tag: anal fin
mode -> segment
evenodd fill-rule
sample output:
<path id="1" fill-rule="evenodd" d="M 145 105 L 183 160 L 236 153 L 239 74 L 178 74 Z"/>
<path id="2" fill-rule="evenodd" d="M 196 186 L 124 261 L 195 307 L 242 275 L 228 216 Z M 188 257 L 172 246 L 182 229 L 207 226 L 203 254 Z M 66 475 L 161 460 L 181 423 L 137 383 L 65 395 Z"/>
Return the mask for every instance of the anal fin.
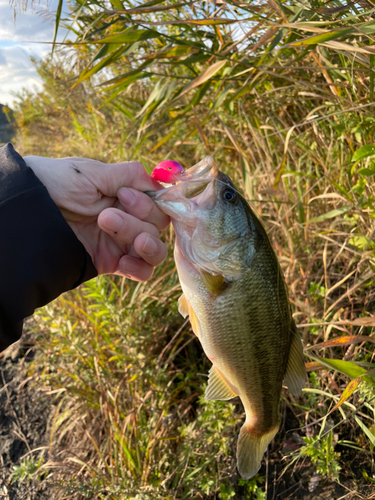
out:
<path id="1" fill-rule="evenodd" d="M 231 389 L 226 381 L 219 371 L 215 366 L 212 366 L 209 373 L 209 378 L 207 387 L 205 393 L 205 400 L 228 400 L 233 398 L 238 395 Z"/>
<path id="2" fill-rule="evenodd" d="M 303 348 L 301 339 L 297 331 L 293 329 L 292 338 L 286 372 L 284 379 L 286 385 L 293 396 L 297 396 L 301 391 L 305 384 L 306 380 L 306 372 L 303 355 Z"/>

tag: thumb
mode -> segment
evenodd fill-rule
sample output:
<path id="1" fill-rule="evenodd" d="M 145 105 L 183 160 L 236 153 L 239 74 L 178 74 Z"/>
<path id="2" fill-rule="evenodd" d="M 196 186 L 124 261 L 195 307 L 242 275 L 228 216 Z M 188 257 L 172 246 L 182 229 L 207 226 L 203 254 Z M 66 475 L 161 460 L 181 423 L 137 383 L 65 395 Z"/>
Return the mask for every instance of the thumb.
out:
<path id="1" fill-rule="evenodd" d="M 123 162 L 121 163 L 109 164 L 102 168 L 98 169 L 99 171 L 95 173 L 96 178 L 95 183 L 100 191 L 105 195 L 111 197 L 117 197 L 117 191 L 122 187 L 128 187 L 136 189 L 139 191 L 158 190 L 162 188 L 162 187 L 148 175 L 141 163 L 137 162 Z"/>

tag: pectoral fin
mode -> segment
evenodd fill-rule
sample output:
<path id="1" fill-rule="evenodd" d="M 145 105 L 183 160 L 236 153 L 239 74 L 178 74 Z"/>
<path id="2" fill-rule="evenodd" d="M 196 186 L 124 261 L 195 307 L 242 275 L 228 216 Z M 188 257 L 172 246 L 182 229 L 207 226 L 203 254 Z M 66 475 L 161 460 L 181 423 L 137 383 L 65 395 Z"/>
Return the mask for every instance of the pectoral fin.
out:
<path id="1" fill-rule="evenodd" d="M 181 315 L 185 318 L 188 316 L 191 324 L 192 329 L 195 335 L 199 338 L 200 338 L 199 331 L 199 322 L 190 304 L 186 298 L 184 294 L 182 294 L 179 299 L 178 302 L 178 309 Z"/>
<path id="2" fill-rule="evenodd" d="M 289 357 L 286 371 L 284 379 L 287 386 L 289 390 L 293 396 L 297 396 L 301 391 L 306 381 L 306 373 L 304 361 L 303 356 L 303 348 L 301 340 L 299 334 L 293 330 L 292 336 L 292 340 L 290 348 Z"/>
<path id="3" fill-rule="evenodd" d="M 209 292 L 213 295 L 217 296 L 221 294 L 227 287 L 228 283 L 223 276 L 219 275 L 213 275 L 203 270 L 200 270 L 200 275 L 204 284 Z"/>
<path id="4" fill-rule="evenodd" d="M 181 315 L 185 318 L 189 315 L 189 304 L 184 294 L 183 294 L 179 297 L 178 302 L 178 310 Z"/>
<path id="5" fill-rule="evenodd" d="M 205 392 L 205 400 L 228 400 L 233 398 L 238 395 L 231 389 L 226 381 L 219 371 L 214 365 L 210 370 L 209 375 L 208 385 Z"/>

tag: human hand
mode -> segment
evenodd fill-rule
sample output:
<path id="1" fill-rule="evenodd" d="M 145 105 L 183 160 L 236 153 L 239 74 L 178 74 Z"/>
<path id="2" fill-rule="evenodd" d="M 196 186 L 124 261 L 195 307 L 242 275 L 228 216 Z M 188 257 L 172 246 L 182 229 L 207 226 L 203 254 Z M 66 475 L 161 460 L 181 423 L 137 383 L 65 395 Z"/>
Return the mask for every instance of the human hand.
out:
<path id="1" fill-rule="evenodd" d="M 127 162 L 115 164 L 108 164 L 85 158 L 71 158 L 55 159 L 33 156 L 24 157 L 26 163 L 46 187 L 51 197 L 60 210 L 65 219 L 90 255 L 99 274 L 111 273 L 123 275 L 137 281 L 144 281 L 151 277 L 154 267 L 166 259 L 167 249 L 164 243 L 159 240 L 159 230 L 165 229 L 169 223 L 169 219 L 143 191 L 161 189 L 159 185 L 148 175 L 141 164 L 137 162 Z"/>

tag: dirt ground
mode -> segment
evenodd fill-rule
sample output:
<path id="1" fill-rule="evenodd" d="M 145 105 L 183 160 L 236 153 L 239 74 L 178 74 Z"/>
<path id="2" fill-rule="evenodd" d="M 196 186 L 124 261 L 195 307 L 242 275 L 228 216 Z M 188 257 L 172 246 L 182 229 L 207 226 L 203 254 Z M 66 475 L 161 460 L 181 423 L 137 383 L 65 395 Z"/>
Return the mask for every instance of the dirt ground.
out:
<path id="1" fill-rule="evenodd" d="M 7 350 L 4 356 L 0 357 L 0 500 L 44 500 L 51 499 L 47 482 L 34 481 L 30 483 L 27 481 L 11 483 L 11 474 L 16 466 L 33 450 L 37 448 L 43 448 L 32 454 L 34 460 L 45 454 L 49 439 L 49 423 L 53 413 L 52 401 L 41 392 L 32 387 L 27 376 L 27 366 L 34 354 L 26 340 L 21 344 Z"/>
<path id="2" fill-rule="evenodd" d="M 19 481 L 11 482 L 11 475 L 15 466 L 19 465 L 32 450 L 39 449 L 32 454 L 34 460 L 42 456 L 48 458 L 49 431 L 54 412 L 53 399 L 31 384 L 27 374 L 27 367 L 33 356 L 33 351 L 26 338 L 23 343 L 8 351 L 0 359 L 0 500 L 49 500 L 55 496 L 52 478 L 36 481 Z M 275 448 L 269 452 L 268 469 L 263 465 L 260 474 L 268 477 L 267 490 L 267 500 L 352 500 L 356 499 L 367 500 L 375 499 L 375 484 L 367 482 L 363 477 L 363 470 L 371 471 L 366 455 L 359 454 L 353 450 L 341 449 L 344 466 L 340 476 L 341 483 L 314 476 L 314 467 L 308 460 L 283 472 L 285 464 L 282 460 L 281 452 Z M 234 500 L 245 500 L 244 495 L 240 495 Z M 286 419 L 286 428 L 294 423 Z"/>

